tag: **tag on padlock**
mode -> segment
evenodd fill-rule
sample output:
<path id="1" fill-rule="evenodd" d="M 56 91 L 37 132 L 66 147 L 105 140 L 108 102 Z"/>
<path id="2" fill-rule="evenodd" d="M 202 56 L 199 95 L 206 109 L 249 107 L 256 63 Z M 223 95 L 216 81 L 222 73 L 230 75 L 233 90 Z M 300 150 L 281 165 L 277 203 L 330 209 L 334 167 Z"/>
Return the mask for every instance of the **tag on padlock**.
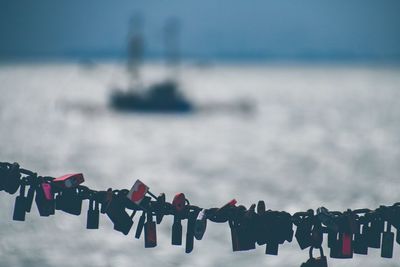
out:
<path id="1" fill-rule="evenodd" d="M 393 256 L 394 237 L 394 233 L 392 232 L 391 231 L 391 225 L 388 221 L 387 223 L 387 227 L 385 232 L 383 233 L 382 237 L 381 256 L 381 257 L 386 258 L 392 258 Z"/>
<path id="2" fill-rule="evenodd" d="M 136 181 L 127 195 L 128 199 L 129 199 L 134 203 L 138 205 L 139 205 L 144 198 L 149 189 L 149 187 L 139 180 L 136 180 Z"/>
<path id="3" fill-rule="evenodd" d="M 157 244 L 156 223 L 153 220 L 151 212 L 148 212 L 147 217 L 147 221 L 144 226 L 144 230 L 145 236 L 144 235 L 145 248 L 150 248 L 155 247 L 158 245 Z"/>
<path id="4" fill-rule="evenodd" d="M 68 189 L 64 189 L 60 192 L 58 194 L 56 198 L 56 208 L 57 210 L 61 210 L 65 212 L 73 215 L 77 215 L 77 216 L 81 214 L 82 204 L 82 199 L 79 195 L 79 189 L 77 188 L 72 188 Z"/>
<path id="5" fill-rule="evenodd" d="M 25 185 L 21 185 L 20 188 L 20 192 L 19 196 L 16 197 L 14 208 L 13 216 L 13 220 L 18 221 L 25 221 L 26 207 L 25 189 Z"/>
<path id="6" fill-rule="evenodd" d="M 139 239 L 143 230 L 146 218 L 146 213 L 144 210 L 140 218 L 136 229 L 135 238 Z"/>
<path id="7" fill-rule="evenodd" d="M 97 202 L 93 199 L 89 199 L 89 206 L 87 214 L 87 224 L 86 228 L 89 229 L 98 229 L 99 227 L 99 212 L 100 214 L 99 207 L 99 203 Z"/>
<path id="8" fill-rule="evenodd" d="M 55 214 L 55 206 L 54 195 L 52 191 L 51 186 L 50 184 L 43 181 L 41 181 L 36 188 L 36 193 L 35 200 L 40 216 L 44 216 L 46 217 Z"/>
<path id="9" fill-rule="evenodd" d="M 198 215 L 195 222 L 194 236 L 197 240 L 201 240 L 203 237 L 206 230 L 207 224 L 207 220 L 206 211 L 207 210 L 203 209 L 198 213 Z"/>
<path id="10" fill-rule="evenodd" d="M 185 205 L 186 199 L 184 194 L 183 193 L 179 193 L 175 195 L 175 196 L 172 203 L 174 210 L 174 220 L 172 228 L 172 233 L 171 244 L 174 245 L 182 245 L 182 226 L 181 221 L 183 213 L 185 210 Z"/>
<path id="11" fill-rule="evenodd" d="M 82 173 L 77 173 L 75 174 L 67 174 L 60 177 L 54 179 L 52 182 L 53 185 L 58 187 L 61 188 L 67 188 L 65 189 L 75 188 L 79 185 L 84 182 L 84 177 Z"/>

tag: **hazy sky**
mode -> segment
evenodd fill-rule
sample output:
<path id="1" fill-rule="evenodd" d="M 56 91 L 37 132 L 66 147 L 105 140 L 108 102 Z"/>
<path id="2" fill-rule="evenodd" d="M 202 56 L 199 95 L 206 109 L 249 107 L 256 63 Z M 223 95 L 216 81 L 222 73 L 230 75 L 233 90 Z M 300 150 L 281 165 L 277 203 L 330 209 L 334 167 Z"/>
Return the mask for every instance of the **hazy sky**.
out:
<path id="1" fill-rule="evenodd" d="M 59 57 L 88 54 L 92 56 L 119 55 L 125 52 L 129 19 L 134 12 L 143 13 L 147 55 L 156 55 L 161 53 L 163 46 L 162 29 L 166 19 L 173 16 L 179 18 L 182 22 L 181 45 L 183 54 L 189 56 L 219 58 L 242 58 L 273 57 L 279 58 L 320 57 L 385 57 L 391 59 L 400 57 L 400 0 L 208 0 L 160 0 L 156 1 L 150 0 L 137 1 L 75 0 L 62 1 L 48 0 L 22 1 L 18 0 L 0 1 L 0 57 Z"/>

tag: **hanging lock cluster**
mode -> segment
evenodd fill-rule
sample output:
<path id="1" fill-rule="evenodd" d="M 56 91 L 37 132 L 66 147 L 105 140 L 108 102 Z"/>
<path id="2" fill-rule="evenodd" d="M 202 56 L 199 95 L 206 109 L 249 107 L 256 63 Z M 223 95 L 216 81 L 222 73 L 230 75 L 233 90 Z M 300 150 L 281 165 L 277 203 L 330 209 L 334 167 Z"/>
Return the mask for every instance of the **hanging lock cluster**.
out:
<path id="1" fill-rule="evenodd" d="M 354 254 L 367 255 L 370 248 L 380 249 L 382 258 L 393 258 L 394 241 L 400 244 L 400 202 L 390 206 L 381 206 L 374 210 L 367 209 L 349 210 L 344 212 L 330 211 L 324 207 L 292 214 L 282 211 L 267 210 L 263 200 L 247 208 L 237 204 L 235 198 L 221 207 L 204 209 L 191 204 L 183 193 L 176 194 L 171 203 L 167 202 L 164 192 L 157 196 L 149 191 L 149 187 L 138 179 L 130 189 L 97 191 L 82 185 L 84 177 L 81 173 L 64 175 L 58 178 L 39 176 L 33 172 L 22 168 L 16 163 L 0 163 L 0 190 L 12 194 L 19 193 L 15 201 L 13 220 L 24 221 L 27 213 L 31 212 L 34 199 L 40 216 L 54 216 L 56 209 L 74 215 L 81 215 L 82 201 L 89 200 L 86 229 L 99 229 L 100 213 L 106 214 L 113 224 L 114 229 L 126 235 L 130 233 L 137 212 L 142 212 L 136 224 L 135 238 L 139 239 L 144 232 L 144 248 L 152 248 L 157 246 L 157 224 L 161 223 L 165 215 L 173 215 L 173 221 L 171 235 L 171 244 L 178 246 L 183 245 L 183 232 L 182 221 L 186 221 L 185 253 L 191 253 L 194 247 L 194 240 L 201 240 L 205 233 L 208 221 L 216 223 L 229 223 L 233 251 L 244 251 L 254 249 L 258 246 L 265 246 L 265 254 L 278 256 L 279 246 L 286 242 L 291 242 L 295 238 L 301 250 L 309 249 L 309 259 L 300 266 L 307 267 L 327 267 L 327 258 L 324 254 L 322 247 L 325 235 L 330 258 L 343 259 L 352 258 Z M 314 258 L 313 249 L 320 250 L 320 257 Z M 393 230 L 397 232 L 395 237 Z"/>

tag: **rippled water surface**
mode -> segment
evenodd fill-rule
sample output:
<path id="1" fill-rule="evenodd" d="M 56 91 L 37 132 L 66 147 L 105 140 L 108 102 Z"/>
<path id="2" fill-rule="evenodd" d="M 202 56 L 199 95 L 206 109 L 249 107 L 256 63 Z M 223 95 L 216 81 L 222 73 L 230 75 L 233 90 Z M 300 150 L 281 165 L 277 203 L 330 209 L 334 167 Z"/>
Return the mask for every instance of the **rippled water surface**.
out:
<path id="1" fill-rule="evenodd" d="M 390 204 L 399 200 L 400 146 L 400 72 L 398 67 L 301 65 L 295 66 L 234 66 L 230 65 L 203 67 L 186 66 L 180 74 L 181 85 L 187 95 L 200 106 L 206 106 L 210 103 L 231 103 L 242 98 L 254 100 L 254 113 L 245 113 L 235 109 L 206 109 L 191 115 L 120 114 L 107 109 L 107 97 L 112 87 L 127 84 L 122 64 L 113 63 L 101 64 L 87 68 L 71 63 L 62 64 L 44 64 L 0 65 L 0 161 L 17 161 L 24 167 L 46 175 L 57 176 L 71 172 L 83 172 L 88 186 L 98 189 L 115 188 L 129 188 L 138 177 L 148 185 L 154 193 L 166 192 L 169 201 L 176 192 L 184 192 L 191 202 L 203 207 L 220 206 L 232 198 L 247 206 L 261 199 L 266 201 L 268 208 L 293 212 L 323 205 L 334 210 L 365 207 L 374 208 L 381 204 Z M 171 218 L 166 218 L 158 228 L 158 248 L 143 249 L 143 240 L 134 239 L 134 229 L 127 237 L 114 231 L 106 216 L 101 216 L 100 230 L 86 230 L 86 202 L 81 216 L 77 217 L 60 212 L 49 218 L 40 217 L 35 207 L 24 223 L 11 221 L 14 197 L 2 192 L 0 196 L 0 266 L 266 266 L 299 266 L 307 257 L 308 252 L 300 250 L 295 242 L 281 246 L 279 257 L 264 255 L 264 246 L 250 252 L 232 253 L 229 228 L 227 224 L 209 224 L 204 240 L 195 242 L 195 252 L 186 256 L 183 247 L 170 246 Z M 394 260 L 380 259 L 378 250 L 370 249 L 370 256 L 355 255 L 353 260 L 329 260 L 331 266 L 398 266 L 400 253 L 397 245 Z M 143 70 L 145 83 L 160 79 L 164 74 L 160 65 L 148 65 Z"/>

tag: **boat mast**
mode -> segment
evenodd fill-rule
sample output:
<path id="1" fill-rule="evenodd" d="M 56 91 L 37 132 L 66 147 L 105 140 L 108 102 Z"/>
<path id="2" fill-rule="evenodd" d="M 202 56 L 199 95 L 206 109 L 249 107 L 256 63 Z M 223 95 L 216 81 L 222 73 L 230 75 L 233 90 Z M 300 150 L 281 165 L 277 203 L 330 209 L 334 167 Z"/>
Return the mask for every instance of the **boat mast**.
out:
<path id="1" fill-rule="evenodd" d="M 127 68 L 129 75 L 129 90 L 134 90 L 141 87 L 141 76 L 140 69 L 143 59 L 143 49 L 144 45 L 143 36 L 143 26 L 142 17 L 139 15 L 134 15 L 131 19 L 130 23 L 130 27 L 128 37 L 128 57 Z"/>
<path id="2" fill-rule="evenodd" d="M 169 80 L 173 81 L 177 80 L 179 72 L 180 52 L 179 40 L 180 28 L 180 21 L 176 18 L 171 18 L 166 21 L 164 31 L 165 55 L 167 68 L 168 72 L 168 76 L 167 76 Z"/>

